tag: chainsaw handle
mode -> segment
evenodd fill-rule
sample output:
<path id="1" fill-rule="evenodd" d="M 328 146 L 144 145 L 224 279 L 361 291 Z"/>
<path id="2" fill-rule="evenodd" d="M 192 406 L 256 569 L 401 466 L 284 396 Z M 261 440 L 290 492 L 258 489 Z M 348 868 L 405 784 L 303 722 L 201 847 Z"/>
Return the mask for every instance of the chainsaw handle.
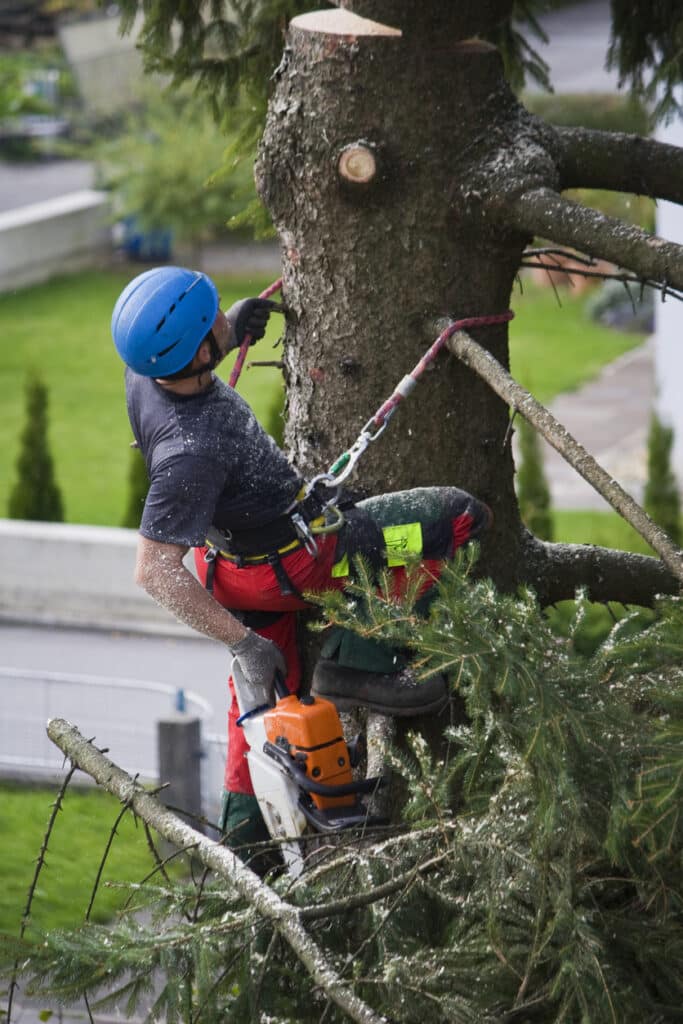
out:
<path id="1" fill-rule="evenodd" d="M 289 753 L 271 742 L 265 741 L 263 748 L 264 752 L 279 763 L 303 791 L 326 797 L 338 797 L 362 794 L 371 794 L 386 784 L 386 779 L 382 777 L 367 778 L 347 783 L 336 785 L 330 785 L 318 782 L 308 777 L 305 771 L 294 762 Z"/>

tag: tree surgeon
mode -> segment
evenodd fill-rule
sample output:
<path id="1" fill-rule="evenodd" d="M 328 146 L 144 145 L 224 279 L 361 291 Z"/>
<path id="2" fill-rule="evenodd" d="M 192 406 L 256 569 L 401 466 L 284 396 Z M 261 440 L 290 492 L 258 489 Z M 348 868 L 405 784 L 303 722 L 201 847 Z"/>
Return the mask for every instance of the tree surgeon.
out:
<path id="1" fill-rule="evenodd" d="M 395 586 L 401 587 L 409 557 L 421 558 L 424 596 L 427 600 L 442 561 L 485 530 L 492 518 L 488 506 L 456 487 L 425 488 L 383 495 L 356 503 L 335 493 L 334 502 L 305 481 L 259 424 L 246 402 L 212 372 L 230 350 L 249 338 L 260 339 L 276 304 L 261 298 L 240 300 L 224 315 L 215 285 L 205 274 L 178 267 L 159 267 L 137 276 L 122 292 L 113 311 L 111 334 L 125 364 L 127 407 L 134 436 L 146 460 L 150 483 L 140 526 L 136 579 L 154 599 L 192 628 L 226 644 L 238 662 L 256 706 L 272 701 L 276 673 L 281 673 L 290 691 L 298 690 L 302 679 L 295 620 L 297 612 L 308 607 L 304 593 L 344 587 L 355 554 L 362 554 L 373 566 L 391 565 Z M 312 689 L 344 708 L 361 705 L 384 713 L 407 717 L 441 710 L 448 701 L 447 684 L 441 675 L 418 683 L 398 652 L 379 649 L 343 634 L 334 634 L 316 667 Z M 236 846 L 268 838 L 251 785 L 234 689 L 228 717 L 229 739 L 222 824 Z M 198 582 L 182 562 L 190 548 L 194 548 Z"/>

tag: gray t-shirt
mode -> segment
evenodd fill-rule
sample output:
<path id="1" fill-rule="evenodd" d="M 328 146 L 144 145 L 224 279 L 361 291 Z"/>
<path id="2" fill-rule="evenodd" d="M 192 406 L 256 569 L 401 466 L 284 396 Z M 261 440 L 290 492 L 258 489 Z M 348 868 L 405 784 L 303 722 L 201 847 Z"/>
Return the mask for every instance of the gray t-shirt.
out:
<path id="1" fill-rule="evenodd" d="M 150 484 L 140 527 L 143 536 L 159 542 L 191 546 L 202 545 L 211 524 L 223 530 L 240 530 L 256 528 L 271 522 L 292 504 L 302 484 L 302 480 L 272 438 L 262 429 L 249 406 L 236 391 L 215 377 L 208 389 L 196 395 L 179 397 L 150 379 L 126 369 L 126 392 L 128 413 L 133 432 L 146 461 Z"/>

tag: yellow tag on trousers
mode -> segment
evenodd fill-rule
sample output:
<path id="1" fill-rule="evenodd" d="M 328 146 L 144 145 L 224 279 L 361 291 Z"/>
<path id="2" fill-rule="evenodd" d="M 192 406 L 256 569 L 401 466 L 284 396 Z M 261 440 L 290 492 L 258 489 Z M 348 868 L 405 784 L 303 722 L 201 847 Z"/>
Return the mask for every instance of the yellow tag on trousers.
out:
<path id="1" fill-rule="evenodd" d="M 403 565 L 412 557 L 421 556 L 423 546 L 422 527 L 420 522 L 383 527 L 383 532 L 386 548 L 388 567 Z"/>
<path id="2" fill-rule="evenodd" d="M 423 547 L 422 529 L 421 522 L 388 526 L 383 528 L 383 532 L 386 551 L 386 563 L 388 567 L 393 567 L 406 564 L 409 559 L 421 555 Z M 332 567 L 331 576 L 337 578 L 348 576 L 350 571 L 348 556 L 346 554 Z"/>

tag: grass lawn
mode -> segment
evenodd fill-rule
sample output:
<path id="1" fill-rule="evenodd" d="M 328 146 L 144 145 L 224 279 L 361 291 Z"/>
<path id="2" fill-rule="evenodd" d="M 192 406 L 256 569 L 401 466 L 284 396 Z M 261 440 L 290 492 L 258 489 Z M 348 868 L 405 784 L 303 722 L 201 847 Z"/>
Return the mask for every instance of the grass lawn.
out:
<path id="1" fill-rule="evenodd" d="M 49 436 L 57 478 L 65 502 L 65 517 L 68 522 L 119 525 L 125 510 L 131 434 L 126 414 L 123 384 L 123 368 L 112 344 L 109 327 L 112 308 L 121 289 L 137 271 L 133 266 L 117 272 L 94 271 L 57 279 L 42 285 L 0 296 L 0 334 L 3 340 L 0 375 L 4 385 L 0 416 L 0 516 L 6 515 L 9 491 L 14 482 L 20 434 L 24 420 L 24 383 L 29 372 L 39 371 L 49 391 Z M 267 423 L 282 386 L 278 369 L 257 368 L 244 371 L 238 386 L 261 420 Z M 215 276 L 224 309 L 245 295 L 260 293 L 271 281 L 265 278 L 227 279 Z M 279 336 L 282 318 L 274 316 L 265 342 L 260 345 L 259 359 L 271 359 L 271 345 Z"/>
<path id="2" fill-rule="evenodd" d="M 561 307 L 552 288 L 544 287 L 525 279 L 522 294 L 517 287 L 510 301 L 516 316 L 510 325 L 511 374 L 540 401 L 545 404 L 559 393 L 574 390 L 597 375 L 602 366 L 643 342 L 643 335 L 618 331 L 593 323 L 584 312 L 586 295 L 578 296 L 566 288 L 559 292 Z"/>
<path id="3" fill-rule="evenodd" d="M 31 923 L 42 930 L 74 926 L 82 922 L 90 900 L 98 869 L 113 825 L 121 809 L 120 803 L 112 796 L 99 790 L 72 787 L 68 791 L 54 827 L 47 855 L 47 866 L 42 869 L 32 907 Z M 0 784 L 0 834 L 2 838 L 2 858 L 0 864 L 0 932 L 18 934 L 30 884 L 58 787 L 44 788 L 9 784 Z M 131 815 L 127 814 L 120 824 L 108 857 L 91 916 L 96 923 L 108 920 L 127 898 L 128 893 L 121 889 L 106 887 L 106 882 L 139 882 L 154 868 L 142 826 L 136 826 Z"/>
<path id="4" fill-rule="evenodd" d="M 0 296 L 0 329 L 3 345 L 0 367 L 5 390 L 0 416 L 0 516 L 7 514 L 7 499 L 15 477 L 15 467 L 24 415 L 24 383 L 28 373 L 37 369 L 48 387 L 50 443 L 68 522 L 119 525 L 126 505 L 131 435 L 125 408 L 122 366 L 111 342 L 109 326 L 112 307 L 122 288 L 139 269 L 131 265 L 118 271 L 93 271 L 57 279 L 42 285 Z M 563 290 L 561 309 L 552 289 L 526 283 L 521 294 L 517 289 L 511 300 L 517 316 L 511 326 L 511 372 L 544 403 L 561 391 L 571 390 L 595 375 L 602 366 L 641 341 L 640 336 L 613 331 L 591 323 L 583 312 L 583 299 Z M 255 368 L 244 372 L 238 386 L 266 427 L 271 422 L 282 395 L 281 375 L 276 368 Z M 216 277 L 224 309 L 244 295 L 260 293 L 271 281 L 266 278 L 228 278 Z M 256 358 L 269 359 L 282 325 L 281 318 L 275 315 Z"/>
<path id="5" fill-rule="evenodd" d="M 623 519 L 616 512 L 585 510 L 560 510 L 552 509 L 556 538 L 566 543 L 587 544 L 609 547 L 646 555 L 655 555 L 655 553 L 640 535 Z"/>

